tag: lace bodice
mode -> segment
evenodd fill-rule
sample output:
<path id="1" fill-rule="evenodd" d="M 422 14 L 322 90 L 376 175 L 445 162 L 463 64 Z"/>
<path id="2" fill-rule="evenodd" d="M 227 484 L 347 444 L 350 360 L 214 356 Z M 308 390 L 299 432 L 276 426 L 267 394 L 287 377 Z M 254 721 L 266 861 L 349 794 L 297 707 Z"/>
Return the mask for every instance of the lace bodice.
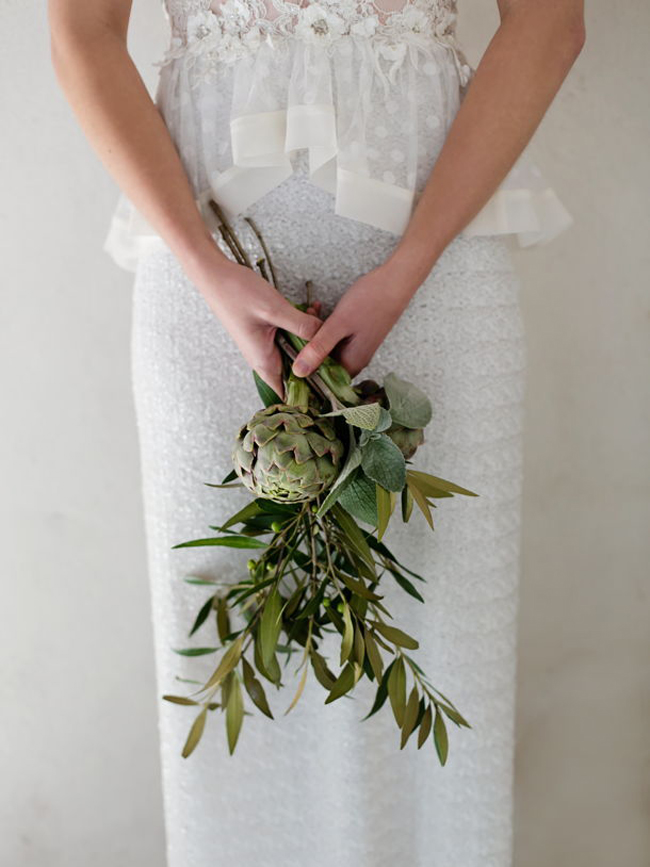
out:
<path id="1" fill-rule="evenodd" d="M 209 55 L 213 61 L 229 62 L 258 50 L 263 39 L 272 44 L 279 40 L 293 37 L 326 50 L 343 37 L 368 42 L 378 55 L 398 65 L 403 62 L 409 45 L 425 45 L 429 39 L 454 49 L 458 60 L 461 85 L 465 85 L 470 73 L 470 66 L 462 59 L 455 38 L 456 0 L 387 0 L 382 4 L 369 0 L 323 0 L 301 3 L 290 0 L 200 0 L 166 0 L 173 35 L 166 61 L 182 56 Z"/>
<path id="2" fill-rule="evenodd" d="M 207 222 L 213 219 L 206 200 L 214 196 L 230 217 L 239 214 L 293 173 L 295 153 L 307 150 L 310 180 L 332 194 L 335 213 L 398 235 L 404 231 L 474 73 L 456 39 L 456 0 L 166 0 L 164 4 L 171 30 L 169 47 L 162 59 L 156 101 L 179 152 Z M 485 207 L 462 234 L 515 234 L 523 247 L 551 239 L 573 220 L 525 152 Z M 123 196 L 114 216 L 106 247 L 120 265 L 134 269 L 141 239 L 154 233 Z"/>

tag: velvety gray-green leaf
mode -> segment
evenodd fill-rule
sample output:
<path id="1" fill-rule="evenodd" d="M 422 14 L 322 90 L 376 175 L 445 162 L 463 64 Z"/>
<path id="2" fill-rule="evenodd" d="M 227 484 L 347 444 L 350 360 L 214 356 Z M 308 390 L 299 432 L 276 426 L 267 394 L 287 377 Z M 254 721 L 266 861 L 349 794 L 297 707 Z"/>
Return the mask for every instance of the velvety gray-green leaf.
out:
<path id="1" fill-rule="evenodd" d="M 402 490 L 406 481 L 406 466 L 403 454 L 387 435 L 381 434 L 367 442 L 362 451 L 361 465 L 365 474 L 372 480 L 387 490 L 398 492 Z"/>
<path id="2" fill-rule="evenodd" d="M 389 404 L 390 414 L 395 422 L 409 428 L 423 428 L 430 422 L 432 415 L 432 408 L 430 400 L 424 392 L 416 386 L 398 377 L 393 373 L 389 373 L 384 380 L 384 387 Z"/>

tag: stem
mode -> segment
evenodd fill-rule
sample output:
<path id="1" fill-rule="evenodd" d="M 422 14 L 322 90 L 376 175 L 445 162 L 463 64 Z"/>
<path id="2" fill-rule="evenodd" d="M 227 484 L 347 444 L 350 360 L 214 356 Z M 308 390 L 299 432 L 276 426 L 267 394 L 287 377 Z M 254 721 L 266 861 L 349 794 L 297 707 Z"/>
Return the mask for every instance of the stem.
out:
<path id="1" fill-rule="evenodd" d="M 253 269 L 252 263 L 228 220 L 219 205 L 211 198 L 208 203 L 210 207 L 220 221 L 220 231 L 226 242 L 238 259 L 239 263 Z"/>
<path id="2" fill-rule="evenodd" d="M 261 232 L 252 218 L 248 217 L 245 217 L 246 222 L 250 225 L 258 240 L 266 257 L 266 259 L 271 275 L 271 281 L 275 288 L 279 288 L 277 277 L 273 264 L 272 259 Z"/>
<path id="3" fill-rule="evenodd" d="M 322 398 L 330 402 L 333 410 L 343 409 L 345 405 L 340 402 L 336 395 L 325 382 L 318 371 L 315 371 L 305 378 Z M 291 361 L 295 359 L 298 353 L 284 334 L 279 331 L 276 334 L 276 342 L 280 348 Z"/>

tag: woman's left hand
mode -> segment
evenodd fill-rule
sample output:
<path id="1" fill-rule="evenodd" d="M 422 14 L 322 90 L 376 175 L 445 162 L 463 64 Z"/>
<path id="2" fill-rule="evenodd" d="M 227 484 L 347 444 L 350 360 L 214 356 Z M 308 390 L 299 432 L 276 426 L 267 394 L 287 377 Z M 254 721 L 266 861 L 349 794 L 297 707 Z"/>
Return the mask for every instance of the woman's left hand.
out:
<path id="1" fill-rule="evenodd" d="M 308 376 L 320 365 L 327 355 L 333 355 L 354 378 L 371 360 L 374 354 L 408 305 L 414 290 L 399 271 L 388 263 L 384 263 L 359 278 L 351 285 L 311 340 L 300 352 L 294 361 L 292 369 L 297 376 Z"/>

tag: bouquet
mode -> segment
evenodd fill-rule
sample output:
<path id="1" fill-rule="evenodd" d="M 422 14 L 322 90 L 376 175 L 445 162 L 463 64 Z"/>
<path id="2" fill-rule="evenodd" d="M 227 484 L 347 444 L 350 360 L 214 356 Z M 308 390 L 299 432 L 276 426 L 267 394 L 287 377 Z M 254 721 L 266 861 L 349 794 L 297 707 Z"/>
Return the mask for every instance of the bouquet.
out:
<path id="1" fill-rule="evenodd" d="M 392 580 L 415 599 L 425 602 L 414 583 L 425 579 L 398 561 L 382 539 L 397 510 L 407 523 L 416 507 L 433 530 L 432 512 L 438 501 L 455 495 L 476 496 L 472 491 L 413 467 L 412 462 L 432 414 L 430 401 L 420 389 L 391 372 L 381 384 L 368 379 L 353 385 L 347 370 L 329 356 L 314 374 L 302 380 L 291 373 L 290 364 L 305 342 L 293 334 L 278 332 L 276 339 L 284 359 L 284 395 L 278 395 L 254 372 L 262 406 L 233 438 L 233 468 L 216 488 L 246 487 L 253 498 L 219 526 L 210 527 L 217 535 L 182 542 L 173 547 L 222 546 L 250 552 L 239 581 L 228 583 L 187 576 L 186 582 L 209 586 L 209 594 L 194 620 L 189 637 L 209 622 L 216 633 L 216 645 L 175 650 L 184 655 L 222 654 L 210 677 L 190 696 L 164 695 L 166 701 L 199 708 L 181 753 L 188 758 L 201 739 L 209 712 L 223 712 L 230 754 L 234 752 L 246 714 L 244 696 L 264 715 L 273 719 L 262 680 L 280 690 L 292 655 L 299 654 L 299 682 L 285 714 L 297 705 L 310 672 L 326 692 L 325 705 L 349 694 L 364 676 L 376 685 L 375 701 L 363 720 L 378 712 L 388 702 L 398 729 L 401 749 L 416 731 L 418 750 L 431 737 L 442 766 L 449 755 L 446 718 L 459 727 L 471 727 L 451 701 L 432 685 L 412 655 L 419 642 L 396 623 L 383 601 L 382 586 Z M 238 263 L 254 268 L 279 289 L 269 251 L 253 219 L 246 218 L 262 250 L 255 264 L 217 204 L 211 201 L 223 240 Z M 336 659 L 326 659 L 321 646 L 326 634 L 338 635 Z"/>

